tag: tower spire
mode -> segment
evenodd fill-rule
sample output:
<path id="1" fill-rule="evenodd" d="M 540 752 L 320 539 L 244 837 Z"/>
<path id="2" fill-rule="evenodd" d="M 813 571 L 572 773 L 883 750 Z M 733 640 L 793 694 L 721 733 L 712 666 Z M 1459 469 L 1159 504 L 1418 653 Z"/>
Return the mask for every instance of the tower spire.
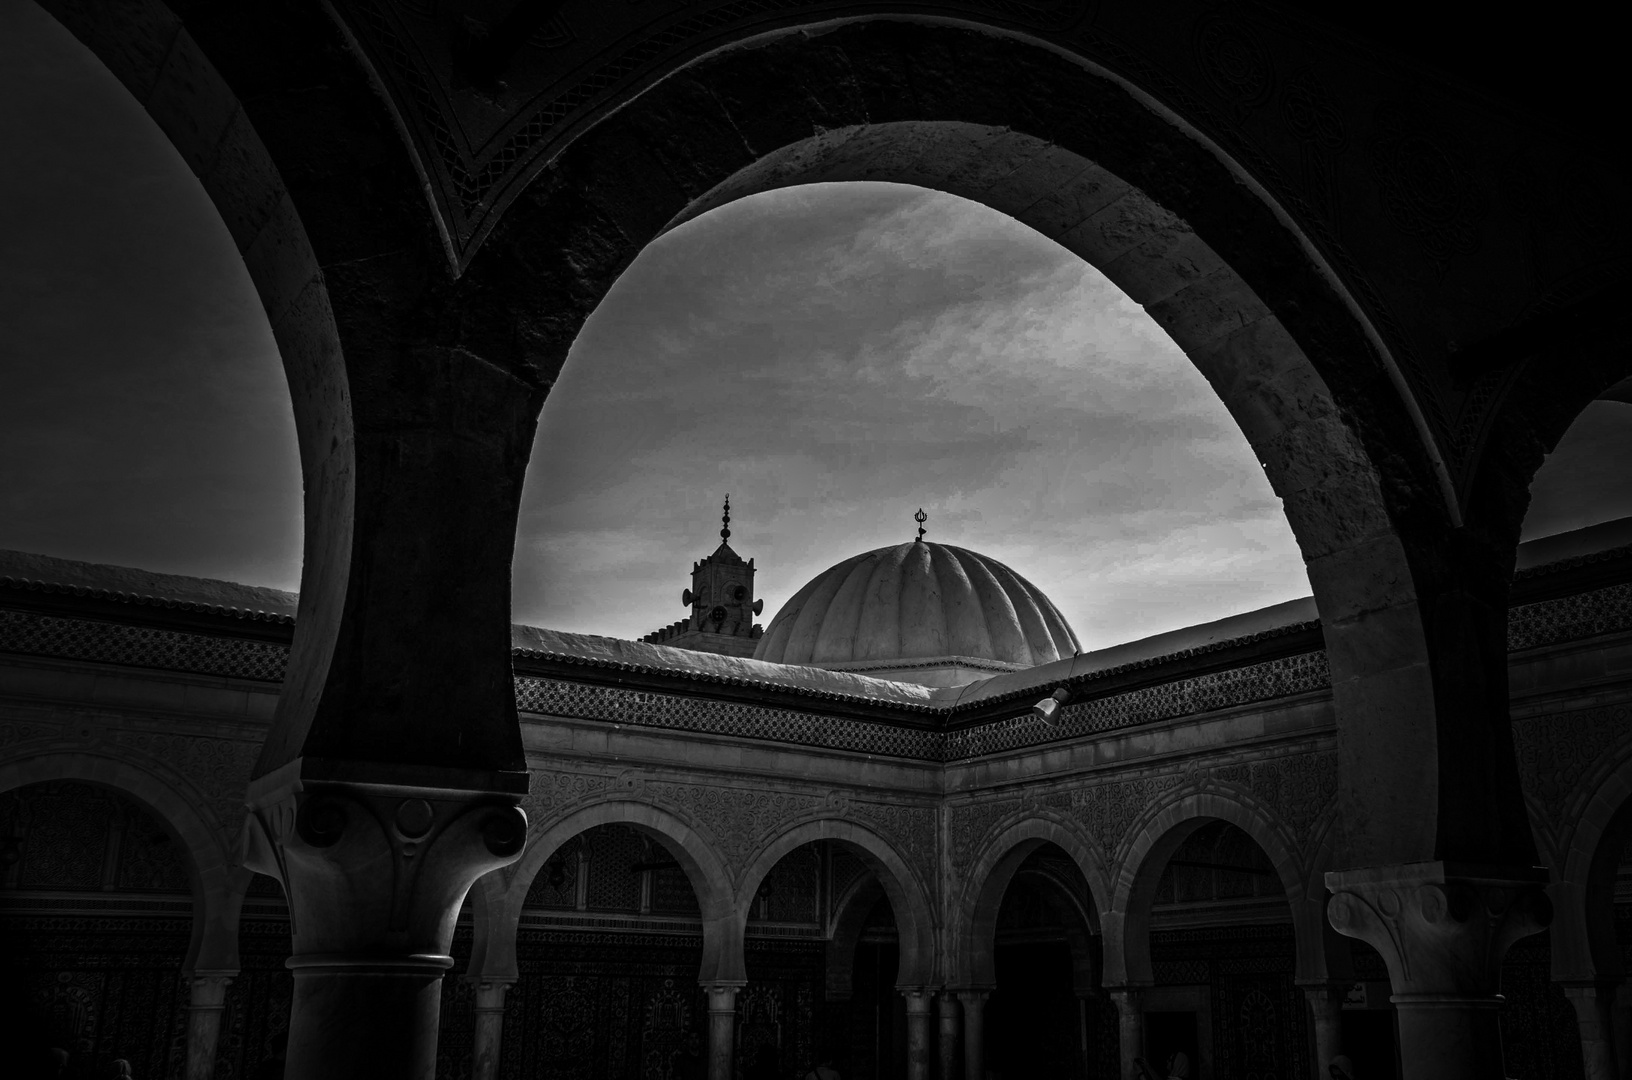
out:
<path id="1" fill-rule="evenodd" d="M 923 525 L 927 520 L 927 515 L 924 510 L 920 507 L 914 516 L 914 520 L 918 523 L 917 536 L 917 541 L 922 543 L 926 530 Z"/>
<path id="2" fill-rule="evenodd" d="M 722 519 L 723 526 L 720 532 L 723 541 L 728 541 L 730 536 L 730 513 L 729 494 L 726 494 L 723 510 Z"/>

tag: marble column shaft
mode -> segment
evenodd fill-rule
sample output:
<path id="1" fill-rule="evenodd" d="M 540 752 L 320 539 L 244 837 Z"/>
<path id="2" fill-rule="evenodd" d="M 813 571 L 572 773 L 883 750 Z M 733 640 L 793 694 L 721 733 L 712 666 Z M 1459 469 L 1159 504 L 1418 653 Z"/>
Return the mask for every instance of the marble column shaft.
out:
<path id="1" fill-rule="evenodd" d="M 906 1001 L 907 1049 L 907 1080 L 930 1080 L 930 1072 L 933 1041 L 931 1031 L 935 993 L 928 988 L 903 988 L 901 992 Z"/>
<path id="2" fill-rule="evenodd" d="M 471 977 L 475 995 L 474 1015 L 474 1034 L 472 1080 L 493 1080 L 497 1075 L 501 1050 L 504 1011 L 506 994 L 513 980 Z"/>
<path id="3" fill-rule="evenodd" d="M 964 1058 L 964 1068 L 963 1073 L 965 1080 L 984 1080 L 985 1072 L 984 1047 L 984 1007 L 989 995 L 988 990 L 959 990 L 957 996 L 963 1008 Z"/>
<path id="4" fill-rule="evenodd" d="M 733 1080 L 733 1056 L 735 1037 L 735 998 L 745 983 L 704 983 L 708 1004 L 708 1055 L 707 1080 Z"/>
<path id="5" fill-rule="evenodd" d="M 1132 1077 L 1136 1075 L 1135 1060 L 1144 1055 L 1144 1033 L 1143 988 L 1138 987 L 1109 988 L 1109 993 L 1118 1011 L 1121 1076 Z"/>
<path id="6" fill-rule="evenodd" d="M 202 972 L 194 972 L 190 980 L 190 990 L 185 1073 L 186 1080 L 213 1080 L 216 1070 L 217 1047 L 227 988 L 237 972 Z"/>
<path id="7" fill-rule="evenodd" d="M 1563 985 L 1562 989 L 1575 1009 L 1581 1039 L 1585 1080 L 1619 1080 L 1613 1014 L 1616 992 L 1614 983 L 1577 983 Z"/>
<path id="8" fill-rule="evenodd" d="M 946 990 L 939 995 L 937 1002 L 939 1037 L 939 1070 L 938 1074 L 939 1080 L 955 1080 L 962 1018 L 958 1001 L 954 991 Z"/>
<path id="9" fill-rule="evenodd" d="M 1307 984 L 1303 988 L 1310 1011 L 1314 1033 L 1313 1075 L 1316 1080 L 1325 1080 L 1329 1076 L 1328 1068 L 1332 1060 L 1343 1053 L 1341 1034 L 1342 1005 L 1347 993 L 1347 986 L 1336 983 Z"/>

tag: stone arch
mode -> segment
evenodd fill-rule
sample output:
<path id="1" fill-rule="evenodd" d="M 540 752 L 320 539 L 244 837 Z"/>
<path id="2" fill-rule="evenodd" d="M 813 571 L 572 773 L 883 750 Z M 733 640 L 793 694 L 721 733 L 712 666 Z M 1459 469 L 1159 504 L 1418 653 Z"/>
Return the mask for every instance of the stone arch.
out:
<path id="1" fill-rule="evenodd" d="M 1107 985 L 1149 985 L 1153 980 L 1149 948 L 1149 919 L 1155 891 L 1169 858 L 1192 832 L 1213 820 L 1224 821 L 1242 830 L 1265 852 L 1274 867 L 1289 905 L 1300 954 L 1298 964 L 1302 970 L 1302 943 L 1313 938 L 1318 940 L 1321 932 L 1309 923 L 1314 914 L 1301 903 L 1308 880 L 1288 831 L 1269 812 L 1245 793 L 1216 790 L 1189 791 L 1170 798 L 1146 813 L 1143 821 L 1124 844 L 1115 882 L 1112 906 L 1105 921 L 1105 960 Z"/>
<path id="2" fill-rule="evenodd" d="M 219 832 L 193 806 L 186 793 L 158 773 L 122 758 L 85 751 L 45 751 L 0 763 L 0 792 L 38 783 L 59 780 L 73 780 L 107 787 L 135 800 L 167 828 L 186 851 L 193 902 L 192 932 L 184 971 L 235 974 L 239 966 L 237 929 L 240 907 L 252 875 L 227 854 Z"/>
<path id="3" fill-rule="evenodd" d="M 1613 884 L 1620 855 L 1632 835 L 1632 754 L 1598 776 L 1588 790 L 1570 801 L 1580 808 L 1572 829 L 1564 822 L 1569 838 L 1560 866 L 1555 867 L 1556 881 L 1548 890 L 1554 905 L 1554 920 L 1551 928 L 1554 980 L 1586 982 L 1622 977 L 1625 973 L 1614 922 Z"/>
<path id="4" fill-rule="evenodd" d="M 1495 624 L 1499 614 L 1468 600 L 1442 550 L 1454 537 L 1459 514 L 1435 450 L 1375 333 L 1287 214 L 1212 144 L 1149 100 L 1077 61 L 1016 39 L 920 22 L 872 21 L 771 38 L 709 54 L 631 96 L 581 130 L 495 226 L 471 266 L 508 266 L 554 319 L 536 341 L 555 364 L 565 356 L 583 320 L 645 243 L 669 226 L 732 198 L 790 184 L 847 179 L 891 180 L 954 192 L 1010 214 L 1093 262 L 1150 312 L 1208 377 L 1262 461 L 1302 548 L 1325 627 L 1340 726 L 1366 733 L 1342 740 L 1342 799 L 1368 827 L 1345 836 L 1352 864 L 1414 862 L 1461 850 L 1484 861 L 1528 863 L 1533 857 L 1504 726 L 1491 723 L 1465 735 L 1491 741 L 1492 770 L 1457 770 L 1441 758 L 1438 725 L 1461 722 L 1476 685 L 1479 710 L 1506 696 L 1496 657 L 1449 646 L 1465 639 L 1468 621 Z"/>
<path id="5" fill-rule="evenodd" d="M 518 973 L 516 963 L 516 933 L 525 897 L 536 874 L 559 847 L 575 835 L 604 824 L 629 825 L 660 843 L 680 864 L 698 897 L 704 940 L 700 982 L 741 979 L 741 926 L 736 914 L 725 862 L 713 846 L 677 815 L 653 804 L 631 799 L 598 802 L 539 824 L 520 859 L 512 866 L 484 875 L 472 889 L 474 932 L 469 974 L 486 979 L 514 979 Z"/>
<path id="6" fill-rule="evenodd" d="M 1063 821 L 1043 816 L 1031 816 L 1010 825 L 984 846 L 982 852 L 965 874 L 954 939 L 950 944 L 956 981 L 960 986 L 985 987 L 995 984 L 994 959 L 995 928 L 1003 897 L 1024 860 L 1047 842 L 1061 848 L 1074 862 L 1085 879 L 1098 916 L 1103 923 L 1112 895 L 1104 861 L 1096 847 Z"/>
<path id="7" fill-rule="evenodd" d="M 739 938 L 746 925 L 750 907 L 764 879 L 782 858 L 803 845 L 819 840 L 842 842 L 872 870 L 891 903 L 896 919 L 901 955 L 896 982 L 904 988 L 934 985 L 938 967 L 935 947 L 937 923 L 930 893 L 920 875 L 889 839 L 867 826 L 847 819 L 823 817 L 795 824 L 769 837 L 748 860 L 735 882 L 736 915 Z"/>
<path id="8" fill-rule="evenodd" d="M 176 13 L 160 0 L 111 5 L 41 2 L 43 6 L 100 59 L 140 103 L 194 172 L 232 237 L 260 297 L 283 362 L 296 424 L 304 493 L 303 563 L 298 616 L 286 680 L 277 706 L 279 718 L 310 711 L 326 677 L 347 592 L 353 523 L 354 481 L 352 416 L 338 330 L 319 260 L 278 167 L 234 91 Z M 275 720 L 268 747 L 273 755 L 288 723 Z"/>

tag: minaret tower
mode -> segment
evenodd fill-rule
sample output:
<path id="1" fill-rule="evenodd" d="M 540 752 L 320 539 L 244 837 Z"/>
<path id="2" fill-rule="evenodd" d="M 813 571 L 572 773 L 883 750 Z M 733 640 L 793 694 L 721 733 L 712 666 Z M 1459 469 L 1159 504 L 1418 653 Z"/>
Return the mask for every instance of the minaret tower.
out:
<path id="1" fill-rule="evenodd" d="M 727 494 L 722 514 L 721 543 L 712 554 L 693 564 L 691 587 L 682 591 L 682 603 L 691 610 L 688 618 L 645 636 L 642 640 L 649 643 L 751 658 L 763 629 L 752 620 L 763 611 L 763 600 L 754 599 L 755 566 L 752 559 L 745 561 L 730 547 L 730 503 Z"/>

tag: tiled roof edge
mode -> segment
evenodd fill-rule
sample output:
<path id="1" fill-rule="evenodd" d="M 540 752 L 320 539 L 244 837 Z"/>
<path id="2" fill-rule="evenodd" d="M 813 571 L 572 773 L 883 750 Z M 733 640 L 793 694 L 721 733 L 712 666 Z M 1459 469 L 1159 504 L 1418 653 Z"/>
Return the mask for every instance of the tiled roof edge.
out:
<path id="1" fill-rule="evenodd" d="M 1319 630 L 1320 620 L 1310 620 L 1264 630 L 1240 637 L 1228 639 L 1139 660 L 1093 672 L 1042 681 L 1034 685 L 968 703 L 961 703 L 948 711 L 953 713 L 980 710 L 991 706 L 1027 697 L 1047 688 L 1064 685 L 1073 686 L 1085 685 L 1180 661 L 1199 658 L 1236 648 Z"/>
<path id="2" fill-rule="evenodd" d="M 223 617 L 293 626 L 296 618 L 290 613 L 233 607 L 181 600 L 148 594 L 130 593 L 83 586 L 7 576 L 0 576 L 0 587 L 22 591 L 65 595 L 137 606 L 153 607 L 190 613 L 214 615 Z"/>
<path id="3" fill-rule="evenodd" d="M 512 648 L 512 658 L 545 660 L 579 666 L 641 674 L 672 676 L 695 682 L 722 684 L 752 689 L 782 692 L 813 699 L 864 705 L 874 709 L 882 707 L 929 715 L 940 715 L 949 712 L 947 708 L 907 702 L 890 701 L 764 680 L 749 679 L 681 668 L 660 667 L 532 649 Z"/>

